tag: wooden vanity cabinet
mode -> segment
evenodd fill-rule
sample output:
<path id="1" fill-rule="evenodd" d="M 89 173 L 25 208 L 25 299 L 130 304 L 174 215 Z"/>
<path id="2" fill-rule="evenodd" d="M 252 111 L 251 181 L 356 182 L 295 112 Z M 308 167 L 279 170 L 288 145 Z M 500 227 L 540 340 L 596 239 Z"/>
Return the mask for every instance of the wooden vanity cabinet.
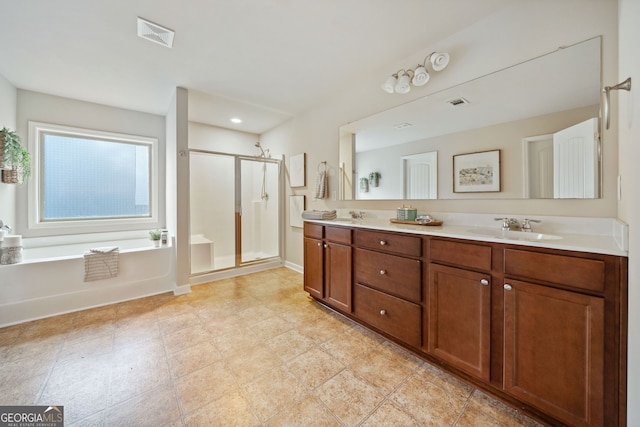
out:
<path id="1" fill-rule="evenodd" d="M 333 306 L 349 314 L 352 310 L 352 259 L 351 236 L 352 230 L 341 227 L 325 227 L 325 241 L 324 245 L 325 257 L 324 273 L 325 277 L 325 299 Z"/>
<path id="2" fill-rule="evenodd" d="M 324 299 L 324 250 L 323 245 L 324 229 L 321 225 L 305 222 L 304 225 L 304 242 L 303 246 L 304 252 L 304 290 L 317 299 Z"/>
<path id="3" fill-rule="evenodd" d="M 421 259 L 423 241 L 420 236 L 416 236 L 357 229 L 354 240 L 354 315 L 360 320 L 414 348 L 420 348 L 422 344 L 422 289 L 423 263 Z"/>
<path id="4" fill-rule="evenodd" d="M 604 318 L 604 299 L 597 297 L 516 280 L 507 280 L 504 301 L 504 389 L 510 394 L 573 426 L 603 426 Z"/>
<path id="5" fill-rule="evenodd" d="M 429 245 L 430 263 L 429 263 L 427 327 L 426 351 L 435 357 L 461 370 L 486 382 L 490 382 L 491 346 L 491 272 L 492 250 L 491 246 L 436 239 L 429 239 Z"/>
<path id="6" fill-rule="evenodd" d="M 333 307 L 347 313 L 352 312 L 352 254 L 351 241 L 352 229 L 344 227 L 335 227 L 305 222 L 304 227 L 304 289 L 315 298 L 325 301 Z"/>
<path id="7" fill-rule="evenodd" d="M 583 426 L 620 425 L 624 416 L 620 414 L 620 396 L 624 394 L 620 369 L 624 366 L 622 350 L 624 331 L 621 326 L 625 321 L 620 299 L 627 293 L 623 275 L 626 270 L 626 259 L 604 255 L 523 249 L 508 247 L 504 249 L 504 349 L 503 372 L 504 390 L 521 401 L 528 403 L 568 425 Z"/>
<path id="8" fill-rule="evenodd" d="M 305 289 L 311 296 L 401 343 L 426 359 L 439 363 L 446 369 L 551 425 L 592 426 L 625 426 L 626 400 L 626 331 L 627 257 L 476 241 L 338 226 L 305 223 L 304 249 Z"/>

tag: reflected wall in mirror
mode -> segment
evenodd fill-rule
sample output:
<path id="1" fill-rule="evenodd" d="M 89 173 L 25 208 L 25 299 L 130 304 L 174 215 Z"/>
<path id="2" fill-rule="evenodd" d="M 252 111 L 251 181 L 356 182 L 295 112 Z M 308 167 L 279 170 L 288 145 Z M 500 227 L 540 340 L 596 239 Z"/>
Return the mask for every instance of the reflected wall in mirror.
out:
<path id="1" fill-rule="evenodd" d="M 345 125 L 340 128 L 340 196 L 345 200 L 432 199 L 601 198 L 600 120 L 601 78 L 601 36 L 590 39 L 453 87 Z M 455 193 L 453 186 L 453 156 L 464 153 L 495 150 L 501 151 L 501 192 L 473 193 Z M 371 171 L 378 171 L 382 178 L 378 186 L 361 193 L 357 184 L 362 177 L 367 177 Z M 414 160 L 420 163 L 414 167 L 406 163 Z M 430 154 L 433 160 L 425 163 Z"/>

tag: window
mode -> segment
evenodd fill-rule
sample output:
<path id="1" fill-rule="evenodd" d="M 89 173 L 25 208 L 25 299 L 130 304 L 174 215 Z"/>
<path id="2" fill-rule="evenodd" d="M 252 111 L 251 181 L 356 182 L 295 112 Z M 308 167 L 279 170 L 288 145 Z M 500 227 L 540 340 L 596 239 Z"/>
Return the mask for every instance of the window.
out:
<path id="1" fill-rule="evenodd" d="M 157 223 L 157 139 L 30 122 L 31 147 L 34 161 L 34 175 L 31 183 L 29 227 L 33 229 L 54 229 L 84 226 L 91 227 L 91 231 L 105 231 L 99 227 L 109 226 L 110 230 L 119 229 L 118 226 Z"/>

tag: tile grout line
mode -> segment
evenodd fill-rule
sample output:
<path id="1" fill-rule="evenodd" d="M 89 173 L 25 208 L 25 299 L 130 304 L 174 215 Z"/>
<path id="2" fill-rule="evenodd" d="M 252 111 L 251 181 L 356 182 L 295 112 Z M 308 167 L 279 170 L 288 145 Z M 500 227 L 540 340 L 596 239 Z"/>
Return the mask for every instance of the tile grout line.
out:
<path id="1" fill-rule="evenodd" d="M 474 387 L 471 392 L 465 401 L 465 402 L 456 419 L 451 426 L 452 427 L 456 427 L 458 423 L 462 417 L 470 403 L 474 394 L 476 390 Z"/>

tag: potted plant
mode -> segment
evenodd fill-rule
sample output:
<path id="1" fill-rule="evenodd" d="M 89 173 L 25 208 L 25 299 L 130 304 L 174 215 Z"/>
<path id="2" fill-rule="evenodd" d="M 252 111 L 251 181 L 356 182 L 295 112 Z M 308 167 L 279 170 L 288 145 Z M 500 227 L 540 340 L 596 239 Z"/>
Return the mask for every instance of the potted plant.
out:
<path id="1" fill-rule="evenodd" d="M 14 132 L 4 127 L 0 132 L 0 167 L 2 170 L 2 182 L 9 183 L 21 183 L 23 179 L 29 178 L 31 174 L 31 156 L 27 149 L 22 145 L 20 137 Z"/>
<path id="2" fill-rule="evenodd" d="M 369 175 L 369 182 L 372 187 L 378 187 L 379 185 L 379 181 L 381 177 L 381 174 L 378 172 L 371 172 Z"/>
<path id="3" fill-rule="evenodd" d="M 155 247 L 160 247 L 161 245 L 161 237 L 162 235 L 161 230 L 157 229 L 153 230 L 149 230 L 149 236 L 150 238 L 153 242 Z"/>

